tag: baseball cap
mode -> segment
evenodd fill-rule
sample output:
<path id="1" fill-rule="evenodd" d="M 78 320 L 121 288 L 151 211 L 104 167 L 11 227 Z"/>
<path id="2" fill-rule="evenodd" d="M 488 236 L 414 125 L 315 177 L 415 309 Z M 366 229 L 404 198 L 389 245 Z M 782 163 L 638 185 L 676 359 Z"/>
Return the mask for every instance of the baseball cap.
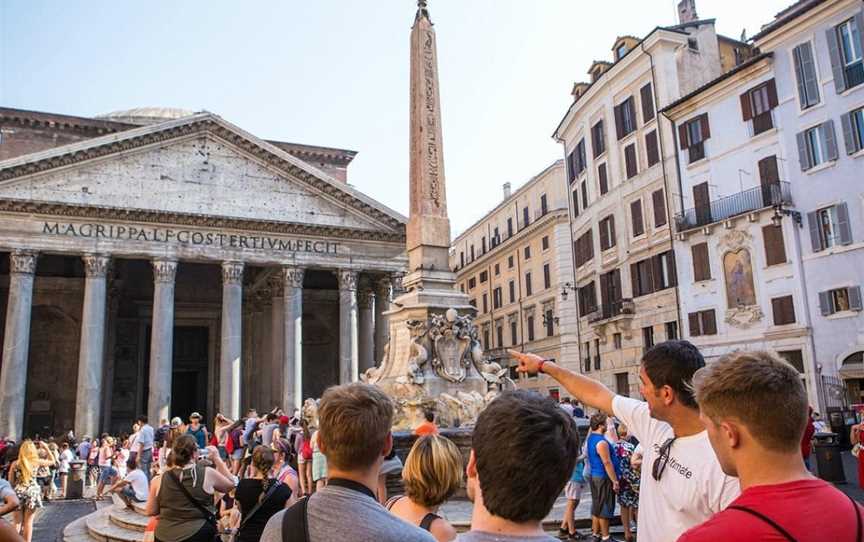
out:
<path id="1" fill-rule="evenodd" d="M 201 418 L 201 417 L 200 413 L 196 412 L 193 412 L 189 417 L 191 421 L 191 419 L 196 419 L 196 418 L 200 420 Z"/>
<path id="2" fill-rule="evenodd" d="M 180 417 L 175 417 L 171 419 L 170 427 L 172 428 L 176 428 L 182 425 L 182 421 Z"/>

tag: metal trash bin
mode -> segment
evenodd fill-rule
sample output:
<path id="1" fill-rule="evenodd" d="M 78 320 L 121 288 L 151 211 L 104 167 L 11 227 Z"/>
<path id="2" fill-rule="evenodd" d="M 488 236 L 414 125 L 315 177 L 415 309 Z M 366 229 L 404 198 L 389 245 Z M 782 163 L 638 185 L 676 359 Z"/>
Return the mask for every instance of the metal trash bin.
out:
<path id="1" fill-rule="evenodd" d="M 83 499 L 84 482 L 87 470 L 85 461 L 70 461 L 70 470 L 67 481 L 66 495 L 66 499 Z"/>
<path id="2" fill-rule="evenodd" d="M 836 483 L 845 483 L 846 481 L 841 454 L 841 448 L 837 433 L 818 433 L 814 435 L 814 453 L 816 457 L 817 471 L 820 478 L 826 481 Z"/>

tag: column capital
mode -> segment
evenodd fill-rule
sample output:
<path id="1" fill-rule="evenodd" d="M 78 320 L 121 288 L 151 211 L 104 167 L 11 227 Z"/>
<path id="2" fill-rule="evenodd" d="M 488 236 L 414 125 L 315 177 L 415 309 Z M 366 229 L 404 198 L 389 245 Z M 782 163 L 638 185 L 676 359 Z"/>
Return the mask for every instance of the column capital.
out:
<path id="1" fill-rule="evenodd" d="M 154 276 L 154 281 L 157 283 L 172 283 L 175 281 L 178 262 L 175 260 L 161 259 L 151 260 Z"/>
<path id="2" fill-rule="evenodd" d="M 283 284 L 285 288 L 302 288 L 305 271 L 304 268 L 297 266 L 284 266 L 282 269 Z"/>
<path id="3" fill-rule="evenodd" d="M 267 282 L 270 293 L 270 298 L 276 298 L 283 297 L 284 295 L 285 278 L 279 273 L 274 273 L 269 277 Z"/>
<path id="4" fill-rule="evenodd" d="M 19 250 L 15 250 L 10 255 L 10 273 L 27 274 L 35 274 L 36 267 L 36 263 L 38 255 L 36 252 Z"/>
<path id="5" fill-rule="evenodd" d="M 223 284 L 241 284 L 243 279 L 244 263 L 236 261 L 226 261 L 222 263 L 222 276 Z"/>
<path id="6" fill-rule="evenodd" d="M 84 265 L 85 273 L 87 278 L 105 278 L 107 275 L 110 268 L 111 260 L 110 256 L 101 254 L 84 254 L 82 258 Z"/>
<path id="7" fill-rule="evenodd" d="M 372 306 L 373 297 L 373 293 L 371 289 L 361 287 L 358 291 L 357 298 L 358 308 L 362 310 L 363 309 L 370 309 Z"/>
<path id="8" fill-rule="evenodd" d="M 392 277 L 386 275 L 377 278 L 374 283 L 376 294 L 380 295 L 389 296 L 390 289 L 393 283 Z"/>
<path id="9" fill-rule="evenodd" d="M 336 271 L 340 290 L 357 291 L 358 275 L 356 271 L 345 269 L 340 269 Z"/>

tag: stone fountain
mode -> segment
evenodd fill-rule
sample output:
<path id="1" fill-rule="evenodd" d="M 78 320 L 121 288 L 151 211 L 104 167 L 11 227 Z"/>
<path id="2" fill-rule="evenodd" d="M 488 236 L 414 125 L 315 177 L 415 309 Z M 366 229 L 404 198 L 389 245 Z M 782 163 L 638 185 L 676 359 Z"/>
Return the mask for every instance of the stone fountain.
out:
<path id="1" fill-rule="evenodd" d="M 410 206 L 406 245 L 410 269 L 401 281 L 405 292 L 394 299 L 388 312 L 390 340 L 378 367 L 368 370 L 362 379 L 383 388 L 393 399 L 396 405 L 395 432 L 409 430 L 421 422 L 425 409 L 436 411 L 436 420 L 441 427 L 463 429 L 446 431 L 457 440 L 465 440 L 456 433 L 470 435 L 464 428 L 472 426 L 480 412 L 497 391 L 513 384 L 505 375 L 507 370 L 485 358 L 474 321 L 476 310 L 469 302 L 468 296 L 456 289 L 456 274 L 449 269 L 450 224 L 447 212 L 437 60 L 436 38 L 425 0 L 420 0 L 411 33 L 410 108 Z"/>

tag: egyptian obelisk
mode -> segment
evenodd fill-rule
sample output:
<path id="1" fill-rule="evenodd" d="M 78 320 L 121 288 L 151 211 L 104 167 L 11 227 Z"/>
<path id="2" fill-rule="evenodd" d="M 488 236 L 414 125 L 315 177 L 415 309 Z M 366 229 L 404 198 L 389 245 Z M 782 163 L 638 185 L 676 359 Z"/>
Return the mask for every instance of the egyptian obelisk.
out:
<path id="1" fill-rule="evenodd" d="M 419 0 L 410 38 L 410 205 L 406 245 L 410 267 L 402 282 L 406 292 L 394 300 L 389 311 L 390 339 L 385 358 L 366 378 L 382 387 L 395 398 L 409 417 L 417 413 L 420 405 L 440 400 L 443 393 L 446 399 L 472 393 L 486 395 L 488 384 L 473 361 L 479 357 L 473 317 L 476 311 L 465 294 L 455 289 L 456 275 L 449 269 L 450 225 L 447 210 L 436 40 L 435 33 L 425 1 Z"/>

